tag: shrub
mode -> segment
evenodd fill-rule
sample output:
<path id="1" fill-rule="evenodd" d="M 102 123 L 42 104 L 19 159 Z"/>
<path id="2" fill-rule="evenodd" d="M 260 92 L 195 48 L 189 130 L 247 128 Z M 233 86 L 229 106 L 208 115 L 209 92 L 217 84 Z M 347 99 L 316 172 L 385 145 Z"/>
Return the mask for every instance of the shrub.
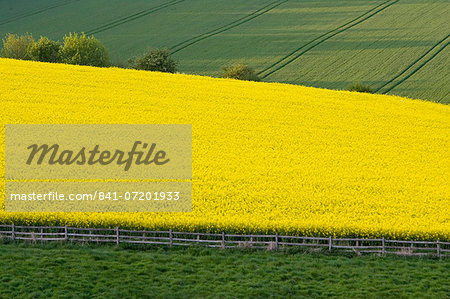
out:
<path id="1" fill-rule="evenodd" d="M 60 43 L 49 39 L 46 37 L 41 36 L 39 40 L 31 45 L 28 49 L 28 53 L 29 59 L 37 61 L 46 62 L 61 62 L 61 51 L 62 47 Z"/>
<path id="2" fill-rule="evenodd" d="M 135 62 L 131 60 L 129 61 L 135 69 L 142 70 L 155 71 L 171 73 L 176 73 L 177 63 L 171 58 L 169 49 L 149 49 L 146 53 L 141 56 L 137 58 Z"/>
<path id="3" fill-rule="evenodd" d="M 34 44 L 34 40 L 31 34 L 27 34 L 20 36 L 13 34 L 8 34 L 3 41 L 3 48 L 1 52 L 1 56 L 6 58 L 21 59 L 29 59 L 28 54 L 28 50 L 30 46 Z"/>
<path id="4" fill-rule="evenodd" d="M 352 83 L 354 84 L 350 85 L 348 89 L 351 91 L 366 93 L 373 93 L 373 89 L 370 86 L 362 84 L 363 83 Z"/>
<path id="5" fill-rule="evenodd" d="M 81 65 L 85 65 L 102 67 L 109 66 L 109 58 L 108 53 L 106 49 L 101 42 L 92 36 L 88 38 L 83 32 L 81 35 L 69 33 L 69 35 L 64 37 L 64 45 L 61 51 L 61 56 L 64 63 Z"/>
<path id="6" fill-rule="evenodd" d="M 223 72 L 221 76 L 221 77 L 226 78 L 230 78 L 242 80 L 253 81 L 260 81 L 260 79 L 252 68 L 245 64 L 240 63 L 242 64 L 235 64 L 231 66 L 227 67 L 223 67 Z"/>

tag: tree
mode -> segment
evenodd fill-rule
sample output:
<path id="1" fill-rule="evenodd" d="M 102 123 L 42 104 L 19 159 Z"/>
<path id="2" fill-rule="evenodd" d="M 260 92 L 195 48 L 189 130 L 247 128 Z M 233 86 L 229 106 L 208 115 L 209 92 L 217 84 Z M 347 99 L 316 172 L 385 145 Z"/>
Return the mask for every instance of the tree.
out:
<path id="1" fill-rule="evenodd" d="M 88 37 L 83 33 L 79 35 L 76 33 L 70 33 L 64 37 L 64 45 L 61 51 L 62 62 L 70 64 L 85 65 L 103 67 L 109 66 L 109 57 L 108 53 L 106 49 L 101 42 L 92 36 Z"/>
<path id="2" fill-rule="evenodd" d="M 46 37 L 41 36 L 39 40 L 31 45 L 28 49 L 28 57 L 32 60 L 44 62 L 61 62 L 61 53 L 62 47 L 60 43 L 49 39 Z"/>
<path id="3" fill-rule="evenodd" d="M 11 33 L 6 35 L 5 39 L 3 39 L 3 48 L 1 52 L 1 56 L 6 58 L 21 59 L 29 59 L 28 55 L 28 51 L 29 47 L 35 43 L 35 42 L 31 34 L 27 34 L 20 36 Z"/>
<path id="4" fill-rule="evenodd" d="M 241 63 L 237 64 L 235 64 L 231 66 L 225 67 L 223 67 L 223 72 L 221 76 L 221 77 L 226 78 L 231 78 L 240 80 L 255 81 L 260 81 L 260 79 L 252 68 L 245 64 Z"/>
<path id="5" fill-rule="evenodd" d="M 135 62 L 131 61 L 131 63 L 135 69 L 142 70 L 155 71 L 171 73 L 176 73 L 177 63 L 171 58 L 169 49 L 150 49 L 141 56 L 137 58 Z"/>

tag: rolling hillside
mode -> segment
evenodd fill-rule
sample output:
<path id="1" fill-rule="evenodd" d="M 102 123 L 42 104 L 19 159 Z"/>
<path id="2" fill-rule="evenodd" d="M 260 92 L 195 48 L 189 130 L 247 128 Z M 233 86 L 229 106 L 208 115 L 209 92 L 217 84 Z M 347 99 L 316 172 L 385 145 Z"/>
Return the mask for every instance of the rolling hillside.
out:
<path id="1" fill-rule="evenodd" d="M 0 36 L 10 33 L 22 34 L 28 31 L 35 36 L 44 35 L 60 40 L 67 32 L 82 32 L 95 35 L 108 47 L 114 60 L 126 61 L 130 57 L 141 54 L 148 46 L 170 48 L 180 63 L 180 72 L 219 76 L 222 66 L 235 62 L 244 62 L 254 67 L 266 81 L 282 82 L 334 89 L 345 89 L 353 82 L 361 82 L 371 85 L 377 92 L 431 100 L 443 103 L 450 103 L 450 53 L 448 49 L 450 26 L 448 20 L 450 2 L 446 0 L 377 0 L 314 1 L 310 0 L 208 0 L 154 0 L 150 1 L 98 0 L 42 0 L 38 1 L 26 0 L 10 1 L 0 0 Z"/>
<path id="2" fill-rule="evenodd" d="M 31 124 L 70 123 L 193 124 L 193 213 L 11 213 L 0 211 L 0 223 L 66 223 L 71 225 L 165 229 L 171 228 L 184 231 L 281 232 L 306 235 L 381 236 L 396 238 L 445 240 L 450 238 L 450 186 L 448 182 L 450 141 L 448 131 L 450 124 L 450 106 L 392 96 L 335 91 L 277 83 L 263 83 L 111 68 L 100 68 L 0 59 L 1 134 L 4 135 L 4 124 L 17 123 Z M 4 158 L 4 144 L 0 144 L 0 160 Z"/>

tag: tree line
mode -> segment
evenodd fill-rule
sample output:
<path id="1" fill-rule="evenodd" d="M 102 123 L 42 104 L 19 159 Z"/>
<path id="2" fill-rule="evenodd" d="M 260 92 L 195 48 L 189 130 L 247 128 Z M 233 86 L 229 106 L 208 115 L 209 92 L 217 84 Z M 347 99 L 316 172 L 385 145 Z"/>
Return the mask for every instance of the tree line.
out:
<path id="1" fill-rule="evenodd" d="M 169 49 L 151 48 L 141 55 L 137 57 L 130 58 L 127 65 L 120 63 L 115 65 L 111 62 L 108 51 L 104 45 L 97 39 L 93 36 L 87 36 L 83 33 L 70 33 L 63 38 L 63 42 L 55 41 L 43 36 L 36 40 L 28 33 L 21 36 L 9 33 L 3 40 L 3 47 L 0 51 L 0 57 L 45 62 L 84 65 L 99 67 L 107 67 L 114 66 L 124 68 L 131 68 L 140 70 L 155 71 L 171 73 L 177 72 L 178 63 L 172 58 Z M 221 77 L 228 78 L 251 81 L 261 81 L 253 68 L 243 63 L 239 63 L 223 67 Z M 357 82 L 349 86 L 348 90 L 352 91 L 372 93 L 372 87 Z"/>

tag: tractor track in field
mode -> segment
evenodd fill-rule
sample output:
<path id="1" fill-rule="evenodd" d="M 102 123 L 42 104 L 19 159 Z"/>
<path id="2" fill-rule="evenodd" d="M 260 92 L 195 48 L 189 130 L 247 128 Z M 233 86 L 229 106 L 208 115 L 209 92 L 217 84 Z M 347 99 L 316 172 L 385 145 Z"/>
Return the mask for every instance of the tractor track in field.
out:
<path id="1" fill-rule="evenodd" d="M 446 97 L 450 95 L 450 91 L 448 91 L 444 96 L 437 101 L 437 103 L 441 103 L 441 101 L 445 99 L 446 98 L 448 98 Z"/>
<path id="2" fill-rule="evenodd" d="M 365 21 L 379 13 L 389 7 L 400 1 L 401 0 L 388 0 L 376 6 L 359 16 L 344 24 L 339 26 L 334 29 L 327 32 L 317 37 L 293 51 L 266 68 L 257 73 L 263 79 L 280 70 L 294 61 L 312 49 L 333 37 Z"/>
<path id="3" fill-rule="evenodd" d="M 80 0 L 68 0 L 64 1 L 58 2 L 46 7 L 36 9 L 28 12 L 22 13 L 0 21 L 0 26 L 6 24 L 13 22 L 18 20 L 45 12 L 52 9 L 67 5 L 68 4 L 79 1 Z"/>
<path id="4" fill-rule="evenodd" d="M 412 76 L 434 58 L 443 50 L 449 45 L 450 41 L 450 34 L 444 38 L 439 41 L 409 65 L 402 71 L 394 77 L 381 86 L 374 91 L 378 92 L 384 88 L 388 87 L 380 93 L 385 94 L 389 92 L 399 85 L 401 84 Z M 400 78 L 401 78 L 398 82 L 394 82 Z M 434 49 L 436 51 L 433 53 Z M 393 84 L 390 86 L 388 85 Z"/>
<path id="5" fill-rule="evenodd" d="M 156 6 L 155 6 L 133 14 L 108 23 L 97 27 L 92 29 L 85 32 L 86 35 L 90 35 L 100 33 L 124 24 L 135 20 L 153 13 L 166 8 L 177 4 L 186 1 L 184 0 L 173 0 Z"/>
<path id="6" fill-rule="evenodd" d="M 172 50 L 172 54 L 176 53 L 194 44 L 208 38 L 224 32 L 248 22 L 262 15 L 284 3 L 288 2 L 288 0 L 281 1 L 276 1 L 269 4 L 253 12 L 230 23 L 219 27 L 215 29 L 196 36 L 179 43 L 175 45 L 170 48 Z"/>

